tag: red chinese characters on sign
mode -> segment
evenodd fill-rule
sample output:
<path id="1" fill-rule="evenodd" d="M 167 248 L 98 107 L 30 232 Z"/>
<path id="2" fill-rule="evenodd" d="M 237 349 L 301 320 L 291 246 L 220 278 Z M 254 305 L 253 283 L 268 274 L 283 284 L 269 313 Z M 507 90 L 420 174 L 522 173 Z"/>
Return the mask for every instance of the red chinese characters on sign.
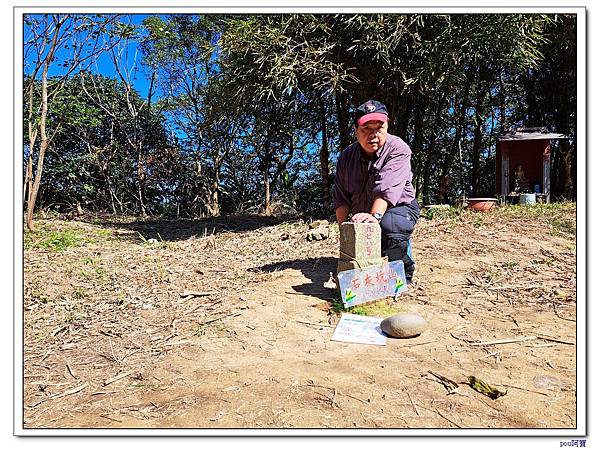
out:
<path id="1" fill-rule="evenodd" d="M 346 308 L 360 304 L 372 300 L 397 295 L 407 290 L 406 284 L 404 280 L 403 265 L 402 261 L 398 260 L 378 266 L 373 266 L 345 271 L 339 272 L 338 277 L 342 299 Z"/>
<path id="2" fill-rule="evenodd" d="M 368 273 L 364 274 L 363 282 L 363 286 L 385 285 L 391 280 L 396 280 L 397 276 L 397 272 L 392 269 L 388 267 L 388 271 L 380 270 L 374 275 Z M 355 280 L 357 281 L 357 285 L 352 287 L 356 288 L 360 287 L 359 279 L 357 279 L 353 279 L 353 286 Z"/>
<path id="3" fill-rule="evenodd" d="M 373 225 L 367 225 L 366 229 L 366 233 L 365 240 L 366 241 L 365 246 L 367 257 L 371 257 L 372 256 L 373 244 L 373 237 L 374 229 Z"/>

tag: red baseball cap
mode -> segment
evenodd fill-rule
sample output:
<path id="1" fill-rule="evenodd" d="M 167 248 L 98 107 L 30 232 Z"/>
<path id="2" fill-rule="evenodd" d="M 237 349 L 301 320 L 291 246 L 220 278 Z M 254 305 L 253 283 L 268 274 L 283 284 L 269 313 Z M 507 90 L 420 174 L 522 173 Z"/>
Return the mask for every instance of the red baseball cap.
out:
<path id="1" fill-rule="evenodd" d="M 369 121 L 376 121 L 387 122 L 388 118 L 387 108 L 384 104 L 376 100 L 369 100 L 357 108 L 355 112 L 355 116 L 357 125 L 360 126 Z"/>

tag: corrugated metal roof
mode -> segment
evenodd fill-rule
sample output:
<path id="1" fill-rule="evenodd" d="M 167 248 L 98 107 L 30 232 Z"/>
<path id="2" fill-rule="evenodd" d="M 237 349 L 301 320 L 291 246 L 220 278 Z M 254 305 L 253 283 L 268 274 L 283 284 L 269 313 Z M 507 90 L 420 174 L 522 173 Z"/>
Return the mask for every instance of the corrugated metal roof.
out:
<path id="1" fill-rule="evenodd" d="M 537 131 L 535 132 L 513 132 L 505 133 L 501 134 L 498 138 L 499 141 L 528 140 L 540 140 L 559 139 L 563 139 L 567 138 L 567 135 L 558 133 L 539 132 Z"/>

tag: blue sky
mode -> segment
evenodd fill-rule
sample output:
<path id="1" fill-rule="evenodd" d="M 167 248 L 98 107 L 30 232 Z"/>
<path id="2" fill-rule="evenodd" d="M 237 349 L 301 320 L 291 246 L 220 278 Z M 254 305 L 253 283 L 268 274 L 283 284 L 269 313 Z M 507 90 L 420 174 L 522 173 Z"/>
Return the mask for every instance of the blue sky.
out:
<path id="1" fill-rule="evenodd" d="M 130 40 L 123 53 L 123 61 L 130 72 L 132 84 L 143 98 L 147 96 L 149 85 L 149 81 L 143 69 L 142 62 L 142 55 L 136 40 Z M 89 71 L 110 77 L 116 77 L 116 72 L 111 57 L 107 54 L 102 54 L 93 65 L 89 67 Z M 56 59 L 49 72 L 49 76 L 55 76 L 63 74 L 65 69 L 59 65 L 64 59 L 69 57 L 69 50 L 62 47 L 57 52 Z M 141 25 L 144 19 L 150 15 L 147 14 L 133 14 L 123 18 L 124 21 L 129 22 L 129 17 L 134 25 Z M 33 58 L 32 54 L 24 60 L 24 69 L 26 74 L 30 72 L 29 65 Z M 24 39 L 27 40 L 28 30 L 25 25 L 24 32 Z M 158 15 L 166 19 L 167 15 Z"/>

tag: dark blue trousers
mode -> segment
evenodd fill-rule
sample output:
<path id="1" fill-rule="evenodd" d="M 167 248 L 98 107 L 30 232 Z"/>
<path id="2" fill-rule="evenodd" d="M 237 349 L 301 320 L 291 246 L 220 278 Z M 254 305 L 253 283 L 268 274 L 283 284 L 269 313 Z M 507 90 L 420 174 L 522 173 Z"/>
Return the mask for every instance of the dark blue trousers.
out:
<path id="1" fill-rule="evenodd" d="M 382 256 L 388 256 L 388 261 L 403 260 L 407 283 L 410 283 L 415 269 L 415 262 L 412 253 L 411 236 L 417 221 L 420 215 L 420 208 L 416 199 L 410 203 L 397 205 L 388 209 L 381 220 L 380 224 L 382 231 Z"/>

